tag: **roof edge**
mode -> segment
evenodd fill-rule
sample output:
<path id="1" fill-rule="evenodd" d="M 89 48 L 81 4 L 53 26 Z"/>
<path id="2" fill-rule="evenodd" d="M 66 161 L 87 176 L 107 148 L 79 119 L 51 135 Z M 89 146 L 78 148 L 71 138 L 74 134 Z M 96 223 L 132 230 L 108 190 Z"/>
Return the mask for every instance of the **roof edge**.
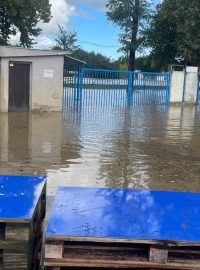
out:
<path id="1" fill-rule="evenodd" d="M 8 46 L 0 46 L 0 56 L 1 58 L 16 57 L 30 57 L 41 56 L 39 57 L 46 56 L 64 56 L 70 55 L 73 53 L 68 51 L 54 50 L 48 50 L 30 49 L 18 47 Z"/>

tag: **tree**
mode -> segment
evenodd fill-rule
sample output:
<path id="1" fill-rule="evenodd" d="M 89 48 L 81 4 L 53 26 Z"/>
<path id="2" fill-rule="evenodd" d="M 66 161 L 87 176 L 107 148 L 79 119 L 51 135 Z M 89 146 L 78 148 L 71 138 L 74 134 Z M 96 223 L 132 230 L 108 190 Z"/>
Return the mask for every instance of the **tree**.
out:
<path id="1" fill-rule="evenodd" d="M 33 43 L 33 37 L 39 36 L 41 29 L 37 26 L 39 21 L 46 23 L 50 22 L 51 16 L 51 5 L 49 4 L 49 0 L 0 0 L 0 33 L 1 35 L 0 40 L 1 44 L 8 45 L 11 34 L 15 35 L 19 30 L 20 34 L 20 44 L 25 47 L 30 48 Z"/>
<path id="2" fill-rule="evenodd" d="M 184 61 L 186 65 L 200 65 L 200 9 L 200 1 L 198 0 L 189 0 L 191 1 L 183 0 L 178 0 L 176 9 L 174 12 L 174 16 L 177 23 L 177 36 L 178 52 Z"/>
<path id="3" fill-rule="evenodd" d="M 73 54 L 73 56 L 86 62 L 86 66 L 90 68 L 105 69 L 118 69 L 118 61 L 113 61 L 109 58 L 99 53 L 92 52 L 88 52 L 80 48 Z"/>
<path id="4" fill-rule="evenodd" d="M 80 46 L 76 45 L 77 41 L 77 32 L 74 30 L 71 31 L 66 29 L 62 26 L 58 24 L 59 33 L 58 34 L 56 39 L 54 40 L 58 43 L 56 45 L 51 48 L 54 50 L 67 50 L 73 52 L 74 52 L 80 48 L 78 47 Z"/>
<path id="5" fill-rule="evenodd" d="M 175 0 L 164 0 L 161 4 L 157 6 L 156 12 L 152 20 L 148 34 L 148 44 L 151 48 L 151 55 L 153 60 L 155 64 L 159 66 L 160 68 L 167 69 L 169 65 L 174 64 L 200 65 L 200 15 L 200 0 Z"/>
<path id="6" fill-rule="evenodd" d="M 144 29 L 145 31 L 147 24 L 150 17 L 151 10 L 150 9 L 150 4 L 148 0 L 109 0 L 106 6 L 108 10 L 107 12 L 107 16 L 110 21 L 119 26 L 122 32 L 120 35 L 120 41 L 122 45 L 121 51 L 126 55 L 128 55 L 128 62 L 129 62 L 128 66 L 129 70 L 134 71 L 136 52 L 137 51 L 143 48 L 145 39 Z"/>

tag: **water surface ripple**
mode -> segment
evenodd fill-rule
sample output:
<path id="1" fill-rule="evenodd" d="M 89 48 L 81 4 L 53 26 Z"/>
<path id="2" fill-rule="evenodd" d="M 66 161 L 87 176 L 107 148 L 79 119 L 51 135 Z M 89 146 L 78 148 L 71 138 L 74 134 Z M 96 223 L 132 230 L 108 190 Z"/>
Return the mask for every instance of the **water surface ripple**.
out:
<path id="1" fill-rule="evenodd" d="M 181 107 L 153 106 L 139 106 L 131 108 L 99 108 L 83 107 L 68 109 L 61 113 L 0 113 L 0 174 L 33 175 L 48 174 L 48 195 L 54 195 L 58 186 L 73 186 L 106 187 L 187 191 L 200 191 L 200 109 L 192 106 Z"/>

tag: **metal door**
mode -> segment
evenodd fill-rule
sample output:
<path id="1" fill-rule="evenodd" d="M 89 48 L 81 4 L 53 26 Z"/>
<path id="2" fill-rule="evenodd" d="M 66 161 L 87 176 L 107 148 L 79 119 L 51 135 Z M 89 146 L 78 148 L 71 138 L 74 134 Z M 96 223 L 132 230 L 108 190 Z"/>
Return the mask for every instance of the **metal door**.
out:
<path id="1" fill-rule="evenodd" d="M 29 63 L 17 62 L 10 62 L 9 65 L 9 111 L 29 111 L 29 106 L 30 86 L 30 65 Z"/>

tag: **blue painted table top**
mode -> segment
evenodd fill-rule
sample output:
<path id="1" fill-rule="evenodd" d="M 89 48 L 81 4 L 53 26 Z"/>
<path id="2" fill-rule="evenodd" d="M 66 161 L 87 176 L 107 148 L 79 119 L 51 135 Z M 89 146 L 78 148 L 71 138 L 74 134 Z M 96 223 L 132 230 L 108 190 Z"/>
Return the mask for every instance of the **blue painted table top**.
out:
<path id="1" fill-rule="evenodd" d="M 46 177 L 26 176 L 16 176 L 0 175 L 0 221 L 4 220 L 5 222 L 15 220 L 30 220 L 32 217 L 38 201 L 40 197 L 46 181 Z"/>
<path id="2" fill-rule="evenodd" d="M 75 188 L 64 188 L 59 188 L 46 232 L 46 238 L 57 237 L 70 237 L 74 238 L 79 237 L 105 238 L 118 239 L 127 239 L 150 240 L 190 242 L 196 242 L 200 243 L 200 193 L 168 192 L 141 190 L 115 189 Z"/>

